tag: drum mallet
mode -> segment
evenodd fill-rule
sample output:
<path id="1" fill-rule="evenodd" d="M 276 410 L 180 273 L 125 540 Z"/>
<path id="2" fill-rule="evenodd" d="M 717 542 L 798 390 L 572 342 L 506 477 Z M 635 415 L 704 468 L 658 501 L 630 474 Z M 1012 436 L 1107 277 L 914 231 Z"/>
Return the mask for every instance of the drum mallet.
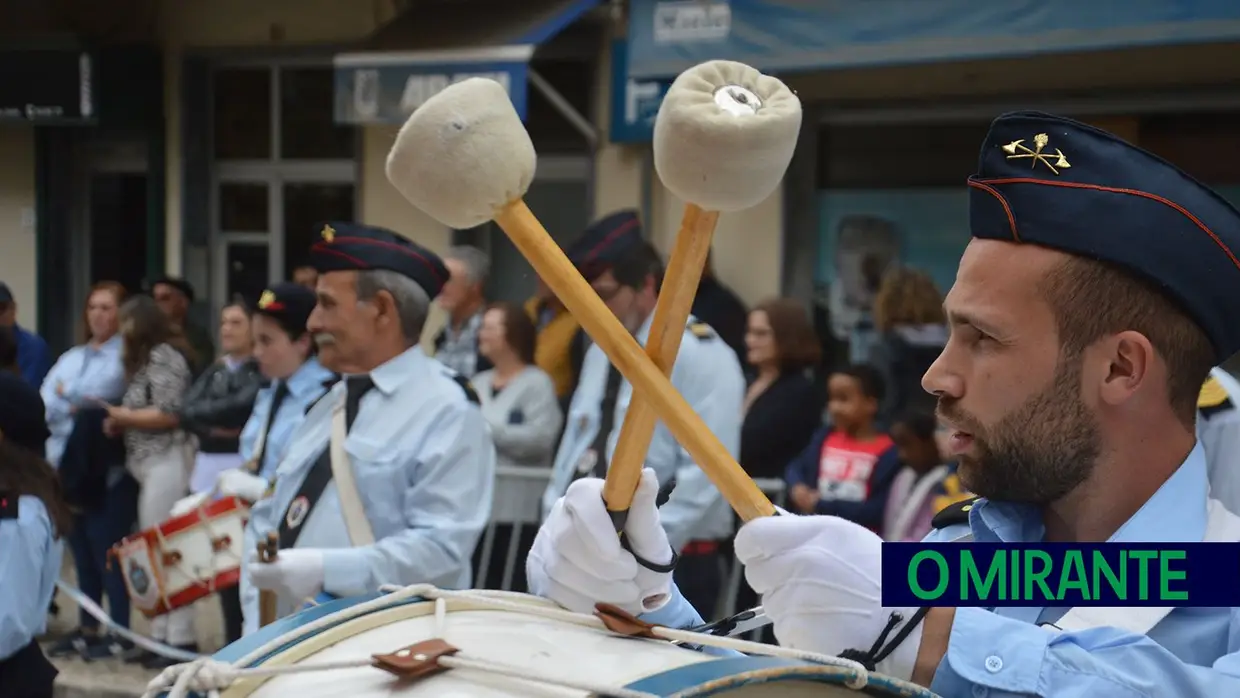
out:
<path id="1" fill-rule="evenodd" d="M 781 82 L 746 65 L 729 61 L 710 61 L 686 70 L 675 80 L 663 100 L 654 124 L 653 145 L 655 168 L 666 189 L 687 203 L 655 308 L 645 351 L 664 375 L 670 377 L 706 262 L 720 212 L 738 211 L 757 205 L 776 190 L 793 156 L 803 116 L 798 98 Z M 644 394 L 633 393 L 607 474 L 603 495 L 617 531 L 622 531 L 656 426 L 656 412 Z"/>
<path id="2" fill-rule="evenodd" d="M 259 594 L 259 626 L 264 627 L 274 622 L 277 616 L 277 594 L 272 590 L 260 589 Z M 258 557 L 260 563 L 271 563 L 276 561 L 278 553 L 279 542 L 278 535 L 274 532 L 269 532 L 265 538 L 257 543 Z"/>
<path id="3" fill-rule="evenodd" d="M 531 184 L 536 166 L 536 155 L 529 136 L 503 87 L 492 79 L 472 78 L 452 85 L 432 97 L 411 115 L 399 132 L 386 163 L 386 175 L 398 191 L 417 208 L 444 225 L 456 229 L 470 228 L 494 220 L 626 379 L 652 401 L 658 416 L 709 476 L 743 520 L 776 513 L 775 508 L 621 324 L 560 249 L 522 199 Z"/>

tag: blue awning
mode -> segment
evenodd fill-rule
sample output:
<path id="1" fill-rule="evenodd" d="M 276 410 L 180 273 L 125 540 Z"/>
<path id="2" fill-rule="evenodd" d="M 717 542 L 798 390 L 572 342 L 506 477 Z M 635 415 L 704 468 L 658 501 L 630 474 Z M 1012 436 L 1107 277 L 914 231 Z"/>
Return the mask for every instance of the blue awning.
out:
<path id="1" fill-rule="evenodd" d="M 418 106 L 447 86 L 470 77 L 489 77 L 504 85 L 522 119 L 527 111 L 527 65 L 537 50 L 596 6 L 600 0 L 537 0 L 477 2 L 455 0 L 429 6 L 416 4 L 367 39 L 365 51 L 335 55 L 335 121 L 350 124 L 402 124 Z"/>
<path id="2" fill-rule="evenodd" d="M 1240 3 L 1236 0 L 1004 0 L 997 2 L 970 0 L 631 0 L 628 36 L 629 78 L 669 78 L 702 61 L 724 58 L 747 63 L 765 72 L 780 73 L 951 60 L 963 60 L 1199 42 L 1226 42 L 1240 39 Z"/>

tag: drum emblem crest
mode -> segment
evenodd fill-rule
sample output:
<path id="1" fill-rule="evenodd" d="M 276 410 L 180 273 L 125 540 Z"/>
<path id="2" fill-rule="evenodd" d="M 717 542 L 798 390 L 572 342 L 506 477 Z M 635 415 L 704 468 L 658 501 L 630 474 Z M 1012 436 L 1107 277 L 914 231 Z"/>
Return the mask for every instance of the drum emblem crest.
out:
<path id="1" fill-rule="evenodd" d="M 310 509 L 310 504 L 307 496 L 298 496 L 289 506 L 286 518 L 286 523 L 289 528 L 298 528 L 304 521 Z"/>
<path id="2" fill-rule="evenodd" d="M 150 588 L 150 578 L 146 570 L 135 560 L 131 558 L 128 562 L 127 576 L 131 587 L 136 595 L 140 596 L 144 596 Z"/>

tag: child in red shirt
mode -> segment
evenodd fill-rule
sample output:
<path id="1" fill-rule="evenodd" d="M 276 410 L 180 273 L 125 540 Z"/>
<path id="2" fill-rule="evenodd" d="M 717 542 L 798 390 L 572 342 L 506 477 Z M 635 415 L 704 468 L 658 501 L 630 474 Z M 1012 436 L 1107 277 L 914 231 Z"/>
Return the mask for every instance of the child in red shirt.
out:
<path id="1" fill-rule="evenodd" d="M 828 410 L 832 423 L 817 432 L 806 449 L 788 465 L 785 473 L 792 509 L 800 513 L 839 516 L 876 531 L 881 530 L 888 494 L 901 465 L 892 439 L 876 427 L 875 418 L 883 396 L 883 386 L 880 374 L 869 365 L 854 365 L 833 373 L 828 380 Z"/>

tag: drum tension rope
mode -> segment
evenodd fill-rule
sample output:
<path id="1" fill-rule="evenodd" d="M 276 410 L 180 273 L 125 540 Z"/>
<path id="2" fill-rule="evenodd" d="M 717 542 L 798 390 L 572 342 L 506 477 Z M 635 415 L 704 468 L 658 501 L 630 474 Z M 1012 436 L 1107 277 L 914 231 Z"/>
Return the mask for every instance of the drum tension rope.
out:
<path id="1" fill-rule="evenodd" d="M 850 649 L 843 651 L 838 657 L 855 661 L 861 664 L 869 671 L 876 671 L 876 665 L 883 660 L 900 645 L 923 619 L 929 610 L 928 606 L 917 610 L 906 624 L 899 631 L 891 641 L 884 646 L 884 642 L 897 624 L 904 620 L 903 614 L 896 612 L 892 612 L 886 625 L 869 651 Z"/>

